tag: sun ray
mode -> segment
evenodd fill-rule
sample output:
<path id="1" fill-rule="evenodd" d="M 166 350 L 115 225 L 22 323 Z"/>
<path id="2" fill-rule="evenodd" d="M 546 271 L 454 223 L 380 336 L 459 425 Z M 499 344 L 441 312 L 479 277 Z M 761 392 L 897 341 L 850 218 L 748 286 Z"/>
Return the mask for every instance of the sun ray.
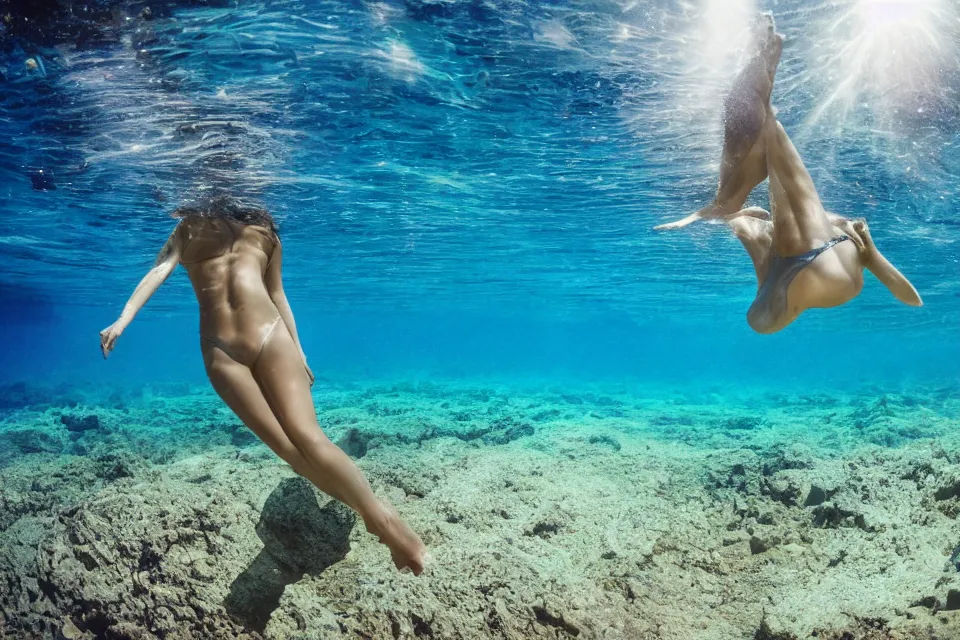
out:
<path id="1" fill-rule="evenodd" d="M 855 0 L 851 5 L 818 31 L 823 37 L 810 50 L 816 75 L 827 80 L 823 90 L 826 96 L 806 120 L 810 127 L 836 109 L 844 117 L 857 108 L 868 107 L 875 117 L 888 119 L 900 113 L 922 109 L 922 104 L 938 95 L 943 71 L 957 61 L 958 9 L 952 0 Z"/>

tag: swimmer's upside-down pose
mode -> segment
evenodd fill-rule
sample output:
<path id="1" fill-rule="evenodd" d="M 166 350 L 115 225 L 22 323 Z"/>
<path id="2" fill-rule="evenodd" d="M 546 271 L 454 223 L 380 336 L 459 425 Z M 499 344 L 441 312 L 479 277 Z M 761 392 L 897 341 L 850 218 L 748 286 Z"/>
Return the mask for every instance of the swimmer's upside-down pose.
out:
<path id="1" fill-rule="evenodd" d="M 759 333 L 773 333 L 791 324 L 805 309 L 841 306 L 858 295 L 863 287 L 863 268 L 869 269 L 902 303 L 917 307 L 923 304 L 913 285 L 877 250 L 864 219 L 851 220 L 824 210 L 812 180 L 796 149 L 777 119 L 769 100 L 782 49 L 782 36 L 775 32 L 772 16 L 764 13 L 758 22 L 755 53 L 737 78 L 725 101 L 725 136 L 718 191 L 713 203 L 686 218 L 654 228 L 659 229 L 681 228 L 703 218 L 726 221 L 747 250 L 756 271 L 759 291 L 747 314 L 748 324 Z M 758 207 L 742 208 L 751 191 L 769 176 L 770 213 Z"/>
<path id="2" fill-rule="evenodd" d="M 181 220 L 162 249 L 156 263 L 135 290 L 118 320 L 100 333 L 103 356 L 107 357 L 121 333 L 179 263 L 185 267 L 199 303 L 201 349 L 207 374 L 216 392 L 248 427 L 299 474 L 311 481 L 317 488 L 353 508 L 360 514 L 368 530 L 389 547 L 396 567 L 419 573 L 424 569 L 424 546 L 419 537 L 402 521 L 391 506 L 377 498 L 353 461 L 324 435 L 318 423 L 310 389 L 314 379 L 300 345 L 294 319 L 283 288 L 281 276 L 282 248 L 271 217 L 266 211 L 221 198 L 201 207 L 182 207 L 173 214 Z"/>

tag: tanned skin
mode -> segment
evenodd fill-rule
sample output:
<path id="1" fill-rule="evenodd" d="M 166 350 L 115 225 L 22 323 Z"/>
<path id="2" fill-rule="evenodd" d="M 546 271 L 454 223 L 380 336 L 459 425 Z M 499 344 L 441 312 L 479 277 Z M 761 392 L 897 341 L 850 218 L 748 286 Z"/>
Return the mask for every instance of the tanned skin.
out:
<path id="1" fill-rule="evenodd" d="M 272 230 L 223 218 L 197 217 L 186 217 L 169 236 L 155 264 L 138 285 L 118 320 L 100 333 L 101 348 L 105 359 L 113 349 L 117 339 L 152 295 L 180 263 L 185 267 L 195 291 L 200 310 L 201 349 L 208 377 L 220 397 L 254 433 L 297 472 L 312 482 L 317 488 L 353 508 L 362 517 L 367 529 L 389 547 L 395 566 L 420 574 L 424 568 L 425 547 L 419 537 L 404 523 L 390 505 L 376 497 L 356 464 L 320 430 L 310 390 L 314 378 L 301 348 L 293 315 L 281 282 L 282 247 Z"/>
<path id="2" fill-rule="evenodd" d="M 725 101 L 725 137 L 718 190 L 713 202 L 703 209 L 680 220 L 655 227 L 659 230 L 681 228 L 699 220 L 717 219 L 727 223 L 745 247 L 754 265 L 759 289 L 765 282 L 772 253 L 785 258 L 800 255 L 822 246 L 833 238 L 846 234 L 853 242 L 841 242 L 826 250 L 795 276 L 787 290 L 787 307 L 780 317 L 764 323 L 748 314 L 748 321 L 753 329 L 761 333 L 773 333 L 789 325 L 806 309 L 838 306 L 856 297 L 863 288 L 863 269 L 868 269 L 905 305 L 922 306 L 921 298 L 913 286 L 878 250 L 863 219 L 853 220 L 825 211 L 809 173 L 783 127 L 777 120 L 771 102 L 773 82 L 782 52 L 783 37 L 776 33 L 772 15 L 762 14 L 754 31 L 755 42 L 753 55 L 738 76 Z M 742 208 L 751 191 L 769 176 L 770 213 L 758 207 Z"/>

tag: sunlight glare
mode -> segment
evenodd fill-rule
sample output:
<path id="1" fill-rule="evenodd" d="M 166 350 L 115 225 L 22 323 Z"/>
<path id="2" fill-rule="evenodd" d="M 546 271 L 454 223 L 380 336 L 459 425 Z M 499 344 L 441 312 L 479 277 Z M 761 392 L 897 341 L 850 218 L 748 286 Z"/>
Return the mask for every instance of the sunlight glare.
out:
<path id="1" fill-rule="evenodd" d="M 830 78 L 832 88 L 813 115 L 812 120 L 817 120 L 833 105 L 847 111 L 857 104 L 870 104 L 875 110 L 890 107 L 894 111 L 903 108 L 921 109 L 925 100 L 939 89 L 941 74 L 953 55 L 956 17 L 950 17 L 952 0 L 857 0 L 853 7 L 832 24 L 825 34 L 830 38 L 826 48 L 831 52 L 819 62 L 823 77 Z"/>
<path id="2" fill-rule="evenodd" d="M 757 11 L 755 0 L 703 0 L 698 30 L 691 43 L 691 47 L 696 53 L 694 64 L 713 78 L 727 77 L 743 47 L 744 37 L 756 17 Z"/>
<path id="3" fill-rule="evenodd" d="M 412 82 L 425 72 L 425 66 L 417 57 L 415 53 L 407 44 L 397 41 L 392 41 L 387 44 L 387 50 L 379 50 L 376 54 L 387 62 L 387 68 L 392 75 L 408 82 Z"/>
<path id="4" fill-rule="evenodd" d="M 719 123 L 723 113 L 723 100 L 731 81 L 743 62 L 742 57 L 749 48 L 751 30 L 757 16 L 756 0 L 698 0 L 696 5 L 684 5 L 685 12 L 696 12 L 699 18 L 691 23 L 690 28 L 677 37 L 674 43 L 677 48 L 681 72 L 673 75 L 671 92 L 675 97 L 678 116 L 674 122 L 685 135 L 691 135 L 712 148 L 720 143 L 722 128 Z"/>

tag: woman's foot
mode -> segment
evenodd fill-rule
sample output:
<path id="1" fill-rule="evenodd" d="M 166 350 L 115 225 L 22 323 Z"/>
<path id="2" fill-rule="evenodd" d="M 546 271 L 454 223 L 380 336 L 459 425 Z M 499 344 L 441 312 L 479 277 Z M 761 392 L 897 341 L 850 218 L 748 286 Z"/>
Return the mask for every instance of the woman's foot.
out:
<path id="1" fill-rule="evenodd" d="M 396 567 L 401 570 L 408 568 L 416 575 L 420 575 L 425 567 L 425 546 L 417 534 L 400 518 L 398 513 L 390 506 L 384 505 L 381 513 L 366 523 L 367 531 L 377 536 L 379 540 L 389 548 Z"/>

